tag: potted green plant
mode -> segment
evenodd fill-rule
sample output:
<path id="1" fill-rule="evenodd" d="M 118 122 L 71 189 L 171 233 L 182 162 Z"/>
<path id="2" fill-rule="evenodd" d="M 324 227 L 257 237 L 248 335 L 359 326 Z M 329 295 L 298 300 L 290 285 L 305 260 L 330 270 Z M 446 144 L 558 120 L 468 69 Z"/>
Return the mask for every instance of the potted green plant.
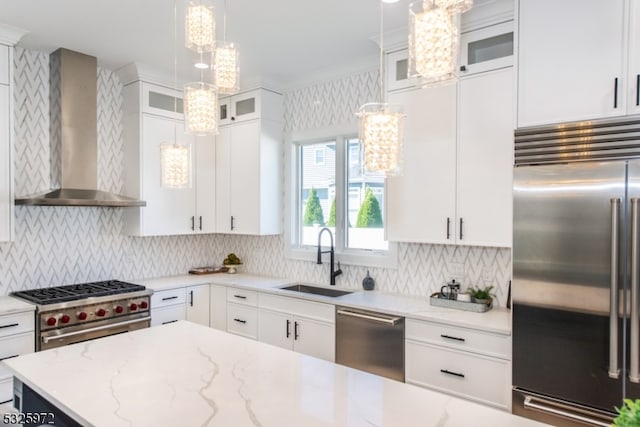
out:
<path id="1" fill-rule="evenodd" d="M 487 286 L 485 287 L 469 287 L 467 291 L 471 296 L 472 302 L 486 304 L 491 304 L 493 296 L 494 296 L 491 292 L 494 286 Z"/>
<path id="2" fill-rule="evenodd" d="M 236 273 L 240 265 L 242 265 L 242 261 L 233 253 L 231 253 L 227 255 L 227 256 L 223 261 L 223 265 L 229 268 L 228 273 Z"/>
<path id="3" fill-rule="evenodd" d="M 616 408 L 619 415 L 613 420 L 614 422 L 613 426 L 618 427 L 625 427 L 640 426 L 640 399 L 635 400 L 629 399 L 624 399 L 624 405 L 620 408 Z"/>

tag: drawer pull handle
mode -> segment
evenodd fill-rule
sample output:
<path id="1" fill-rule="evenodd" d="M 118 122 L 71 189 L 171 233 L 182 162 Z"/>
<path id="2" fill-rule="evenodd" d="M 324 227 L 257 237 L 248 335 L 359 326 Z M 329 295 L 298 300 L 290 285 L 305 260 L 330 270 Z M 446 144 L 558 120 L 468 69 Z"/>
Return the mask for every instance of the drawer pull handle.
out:
<path id="1" fill-rule="evenodd" d="M 9 324 L 0 326 L 0 329 L 13 327 L 18 326 L 19 326 L 19 323 L 12 323 L 14 324 Z"/>
<path id="2" fill-rule="evenodd" d="M 440 369 L 440 372 L 446 374 L 462 378 L 466 378 L 464 374 L 451 371 L 450 371 L 446 369 Z"/>
<path id="3" fill-rule="evenodd" d="M 298 327 L 298 322 L 294 322 L 294 340 L 297 340 L 299 338 Z"/>
<path id="4" fill-rule="evenodd" d="M 463 338 L 452 336 L 444 334 L 439 335 L 443 338 L 457 341 L 464 342 L 465 342 L 465 339 Z"/>
<path id="5" fill-rule="evenodd" d="M 0 361 L 2 361 L 13 358 L 20 356 L 17 354 L 9 356 L 1 358 L 0 357 Z"/>
<path id="6" fill-rule="evenodd" d="M 246 324 L 247 322 L 246 320 L 238 319 L 239 318 L 234 318 L 234 322 L 235 321 L 239 323 Z"/>
<path id="7" fill-rule="evenodd" d="M 178 299 L 178 296 L 171 296 L 173 297 L 168 297 L 162 298 L 162 301 L 166 301 L 176 299 Z"/>
<path id="8" fill-rule="evenodd" d="M 177 322 L 179 320 L 175 319 L 177 320 L 173 320 L 162 322 L 162 325 L 173 323 Z"/>
<path id="9" fill-rule="evenodd" d="M 289 338 L 290 336 L 290 324 L 291 322 L 288 318 L 286 321 L 286 338 Z"/>
<path id="10" fill-rule="evenodd" d="M 247 297 L 242 295 L 235 295 L 234 293 L 234 297 L 236 298 L 243 299 L 247 299 Z"/>

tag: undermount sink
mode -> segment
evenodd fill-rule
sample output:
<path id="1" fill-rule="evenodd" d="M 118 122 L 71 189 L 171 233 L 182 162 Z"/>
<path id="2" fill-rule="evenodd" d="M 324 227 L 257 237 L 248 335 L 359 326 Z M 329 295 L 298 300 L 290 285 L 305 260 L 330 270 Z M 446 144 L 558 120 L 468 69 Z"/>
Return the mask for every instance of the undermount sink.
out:
<path id="1" fill-rule="evenodd" d="M 346 291 L 328 288 L 318 287 L 310 285 L 300 284 L 289 285 L 289 286 L 282 287 L 279 289 L 287 290 L 304 293 L 326 296 L 331 297 L 336 297 L 353 293 L 350 291 Z"/>

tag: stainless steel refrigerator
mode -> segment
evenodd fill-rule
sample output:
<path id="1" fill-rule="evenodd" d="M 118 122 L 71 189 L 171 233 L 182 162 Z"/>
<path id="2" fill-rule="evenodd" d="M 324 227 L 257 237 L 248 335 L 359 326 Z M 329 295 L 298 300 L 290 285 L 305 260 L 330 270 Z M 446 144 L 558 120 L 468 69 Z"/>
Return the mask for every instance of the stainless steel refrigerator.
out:
<path id="1" fill-rule="evenodd" d="M 640 272 L 640 116 L 630 116 L 613 120 L 572 123 L 554 126 L 518 129 L 515 134 L 513 274 L 512 290 L 513 334 L 513 413 L 560 426 L 609 425 L 624 398 L 640 398 L 639 349 L 640 345 L 639 302 Z"/>

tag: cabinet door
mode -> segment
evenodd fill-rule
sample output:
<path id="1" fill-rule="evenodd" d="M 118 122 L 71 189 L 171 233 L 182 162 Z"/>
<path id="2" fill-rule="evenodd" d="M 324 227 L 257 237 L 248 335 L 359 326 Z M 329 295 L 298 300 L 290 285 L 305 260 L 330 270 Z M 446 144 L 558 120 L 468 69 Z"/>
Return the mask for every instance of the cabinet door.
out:
<path id="1" fill-rule="evenodd" d="M 629 56 L 629 64 L 628 77 L 629 81 L 628 88 L 628 108 L 629 114 L 640 114 L 640 0 L 630 0 L 630 24 L 628 52 Z"/>
<path id="2" fill-rule="evenodd" d="M 560 2 L 552 0 L 519 0 L 518 103 L 518 127 L 621 115 L 625 113 L 623 69 L 624 0 L 595 0 L 586 2 L 581 0 L 567 0 Z"/>
<path id="3" fill-rule="evenodd" d="M 227 233 L 231 231 L 231 143 L 232 126 L 225 126 L 219 128 L 219 133 L 216 138 L 216 143 L 215 147 L 216 155 L 216 176 L 215 187 L 216 195 L 215 210 L 216 232 Z"/>
<path id="4" fill-rule="evenodd" d="M 10 62 L 9 47 L 5 45 L 0 45 L 0 84 L 5 85 L 10 85 L 9 79 L 10 73 Z"/>
<path id="5" fill-rule="evenodd" d="M 293 348 L 293 342 L 294 326 L 292 318 L 290 315 L 280 313 L 266 310 L 259 310 L 259 330 L 258 339 L 263 342 L 290 350 Z"/>
<path id="6" fill-rule="evenodd" d="M 203 233 L 211 233 L 215 231 L 216 227 L 215 217 L 216 213 L 215 208 L 216 173 L 215 154 L 215 142 L 213 137 L 196 137 L 195 166 L 196 206 L 196 231 Z"/>
<path id="7" fill-rule="evenodd" d="M 457 222 L 458 227 L 456 238 L 458 242 L 467 245 L 498 246 L 511 247 L 513 146 L 513 68 L 507 68 L 500 70 L 468 77 L 460 80 L 458 113 L 459 123 L 458 137 Z"/>
<path id="8" fill-rule="evenodd" d="M 193 233 L 192 224 L 195 224 L 195 202 L 196 192 L 193 183 L 190 188 L 167 188 L 162 186 L 161 179 L 161 143 L 173 143 L 176 134 L 179 142 L 192 142 L 192 137 L 184 135 L 183 124 L 174 120 L 147 115 L 143 115 L 143 137 L 142 160 L 144 169 L 142 198 L 147 202 L 147 206 L 142 209 L 142 229 L 144 235 L 161 235 L 184 234 Z M 192 158 L 192 170 L 194 163 Z"/>
<path id="9" fill-rule="evenodd" d="M 13 208 L 12 174 L 11 172 L 13 159 L 11 139 L 10 122 L 10 91 L 8 86 L 0 85 L 0 241 L 10 241 L 12 236 Z"/>
<path id="10" fill-rule="evenodd" d="M 157 308 L 152 308 L 151 313 L 151 319 L 150 326 L 155 326 L 167 324 L 176 322 L 180 320 L 186 320 L 186 308 L 184 303 L 181 304 L 171 305 L 165 307 Z"/>
<path id="11" fill-rule="evenodd" d="M 460 38 L 460 75 L 464 76 L 510 66 L 513 66 L 514 26 L 513 20 L 462 34 Z"/>
<path id="12" fill-rule="evenodd" d="M 386 179 L 386 190 L 387 240 L 394 241 L 437 243 L 453 243 L 455 234 L 455 179 L 456 157 L 456 85 L 448 85 L 397 93 L 389 95 L 390 103 L 403 105 L 406 114 L 402 176 L 390 177 Z"/>
<path id="13" fill-rule="evenodd" d="M 206 326 L 210 326 L 210 307 L 209 284 L 194 286 L 186 288 L 186 295 L 187 299 L 186 304 L 186 320 Z"/>
<path id="14" fill-rule="evenodd" d="M 407 49 L 403 49 L 403 50 L 391 53 L 386 56 L 386 89 L 390 91 L 407 88 L 413 86 L 412 82 L 408 79 L 408 53 Z"/>
<path id="15" fill-rule="evenodd" d="M 227 291 L 226 287 L 218 285 L 211 285 L 210 290 L 210 326 L 213 328 L 226 331 L 227 327 L 226 325 L 227 317 Z"/>
<path id="16" fill-rule="evenodd" d="M 233 227 L 232 232 L 240 234 L 259 234 L 260 230 L 261 188 L 260 178 L 261 166 L 260 158 L 261 154 L 260 145 L 260 122 L 256 120 L 231 125 L 231 142 L 230 153 L 231 163 L 229 189 L 230 187 L 230 194 L 231 216 L 233 217 Z"/>
<path id="17" fill-rule="evenodd" d="M 260 91 L 253 91 L 233 96 L 231 100 L 232 113 L 231 120 L 235 122 L 255 119 L 260 117 L 260 112 L 261 108 L 260 103 L 261 102 Z"/>
<path id="18" fill-rule="evenodd" d="M 333 362 L 335 359 L 335 329 L 333 324 L 326 323 L 298 317 L 294 317 L 293 324 L 294 350 L 298 352 Z"/>

